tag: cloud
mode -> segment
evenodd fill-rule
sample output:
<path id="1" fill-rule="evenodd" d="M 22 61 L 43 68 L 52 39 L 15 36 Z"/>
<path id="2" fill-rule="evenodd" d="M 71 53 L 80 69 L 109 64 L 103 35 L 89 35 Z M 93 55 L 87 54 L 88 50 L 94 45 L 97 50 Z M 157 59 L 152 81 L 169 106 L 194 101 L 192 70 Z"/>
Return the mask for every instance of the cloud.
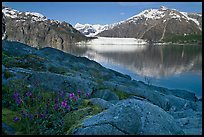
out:
<path id="1" fill-rule="evenodd" d="M 125 15 L 125 13 L 124 12 L 120 12 L 120 15 Z"/>

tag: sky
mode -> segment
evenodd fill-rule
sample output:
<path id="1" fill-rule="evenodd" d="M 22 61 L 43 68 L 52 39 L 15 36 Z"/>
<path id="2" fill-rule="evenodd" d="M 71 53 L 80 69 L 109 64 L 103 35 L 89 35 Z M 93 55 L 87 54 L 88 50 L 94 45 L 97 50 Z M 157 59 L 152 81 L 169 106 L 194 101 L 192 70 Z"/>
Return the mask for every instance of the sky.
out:
<path id="1" fill-rule="evenodd" d="M 149 9 L 156 9 L 160 7 L 161 6 L 165 6 L 172 9 L 176 9 L 180 11 L 187 12 L 193 12 L 202 13 L 202 2 L 3 2 L 2 4 L 4 5 L 20 11 L 23 11 L 38 12 L 50 19 L 54 19 L 60 21 L 64 21 L 70 23 L 71 25 L 75 25 L 76 23 L 87 24 L 85 23 L 92 24 L 100 24 L 102 25 L 115 23 L 124 20 L 137 14 L 144 10 Z"/>

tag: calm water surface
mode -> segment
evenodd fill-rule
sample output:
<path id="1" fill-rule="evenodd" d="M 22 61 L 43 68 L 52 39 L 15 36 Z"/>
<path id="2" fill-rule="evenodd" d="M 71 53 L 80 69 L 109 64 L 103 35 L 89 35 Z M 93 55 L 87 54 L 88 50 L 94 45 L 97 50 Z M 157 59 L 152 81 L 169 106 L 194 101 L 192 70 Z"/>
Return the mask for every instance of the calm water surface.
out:
<path id="1" fill-rule="evenodd" d="M 94 42 L 82 43 L 77 46 L 76 45 L 67 52 L 71 53 L 77 56 L 84 56 L 96 61 L 101 64 L 105 67 L 118 71 L 122 73 L 130 75 L 134 80 L 140 80 L 145 82 L 149 81 L 149 83 L 155 85 L 169 88 L 174 89 L 185 89 L 194 92 L 198 97 L 202 96 L 202 46 L 192 45 L 193 46 L 170 45 L 166 46 L 162 45 L 142 45 L 132 41 L 130 43 L 131 39 L 123 40 L 117 39 L 107 40 L 110 42 L 98 39 L 100 40 L 94 40 Z"/>

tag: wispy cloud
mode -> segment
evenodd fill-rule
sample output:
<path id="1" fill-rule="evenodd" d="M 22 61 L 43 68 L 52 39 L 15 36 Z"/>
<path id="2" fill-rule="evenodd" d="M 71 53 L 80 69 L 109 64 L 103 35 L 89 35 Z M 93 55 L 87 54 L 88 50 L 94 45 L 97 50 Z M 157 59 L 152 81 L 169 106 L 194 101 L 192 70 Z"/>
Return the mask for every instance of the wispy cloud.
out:
<path id="1" fill-rule="evenodd" d="M 120 15 L 125 15 L 125 13 L 124 12 L 120 12 Z"/>

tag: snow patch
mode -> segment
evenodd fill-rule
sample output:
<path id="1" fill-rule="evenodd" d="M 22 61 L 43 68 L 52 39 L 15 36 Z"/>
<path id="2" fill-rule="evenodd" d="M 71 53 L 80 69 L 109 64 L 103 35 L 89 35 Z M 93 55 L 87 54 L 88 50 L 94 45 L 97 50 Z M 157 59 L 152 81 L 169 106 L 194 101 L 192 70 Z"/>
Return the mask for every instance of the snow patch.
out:
<path id="1" fill-rule="evenodd" d="M 19 18 L 19 22 L 21 18 L 22 22 L 23 21 L 27 19 L 28 19 L 29 14 L 31 16 L 31 20 L 34 21 L 43 21 L 47 20 L 47 18 L 41 14 L 40 13 L 32 12 L 22 12 L 6 7 L 5 6 L 2 10 L 2 11 L 6 17 L 12 18 L 14 19 Z M 25 15 L 22 14 L 24 13 Z"/>
<path id="2" fill-rule="evenodd" d="M 47 20 L 47 18 L 41 14 L 40 13 L 32 12 L 25 12 L 25 15 L 28 16 L 28 15 L 32 16 L 32 20 L 37 21 L 43 21 Z"/>
<path id="3" fill-rule="evenodd" d="M 17 12 L 19 11 L 15 10 L 11 10 L 10 8 L 5 8 L 1 10 L 3 11 L 1 12 L 3 12 L 5 16 L 12 18 L 17 18 Z"/>
<path id="4" fill-rule="evenodd" d="M 193 18 L 189 17 L 187 12 L 182 12 L 180 13 L 184 15 L 182 16 L 185 16 L 187 20 L 191 20 L 197 24 L 200 30 L 202 30 L 202 28 L 200 28 L 200 23 L 198 22 L 199 21 Z M 200 15 L 201 14 L 196 14 L 196 15 Z M 201 15 L 201 16 L 202 16 L 203 15 Z"/>
<path id="5" fill-rule="evenodd" d="M 166 21 L 166 20 L 167 19 L 163 20 L 163 23 L 167 22 Z"/>

